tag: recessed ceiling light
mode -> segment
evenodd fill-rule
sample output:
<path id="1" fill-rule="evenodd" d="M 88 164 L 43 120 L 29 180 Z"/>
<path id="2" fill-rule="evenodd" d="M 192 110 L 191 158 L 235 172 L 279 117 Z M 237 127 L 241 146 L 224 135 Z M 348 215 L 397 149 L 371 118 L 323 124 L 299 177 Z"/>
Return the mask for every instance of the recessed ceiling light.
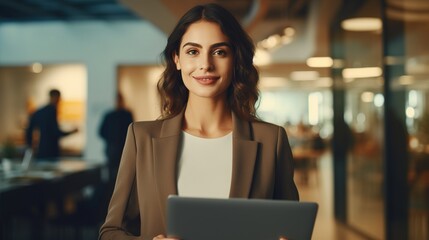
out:
<path id="1" fill-rule="evenodd" d="M 343 69 L 342 74 L 343 78 L 347 79 L 350 78 L 368 78 L 377 77 L 381 76 L 383 72 L 381 68 L 379 67 L 364 67 L 362 68 L 349 68 Z"/>
<path id="2" fill-rule="evenodd" d="M 259 88 L 263 89 L 274 88 L 278 88 L 283 87 L 287 85 L 287 79 L 283 77 L 261 77 L 260 81 L 259 82 Z"/>
<path id="3" fill-rule="evenodd" d="M 306 81 L 317 80 L 319 77 L 319 73 L 316 71 L 294 71 L 290 73 L 290 78 L 295 81 Z"/>
<path id="4" fill-rule="evenodd" d="M 363 92 L 361 95 L 361 101 L 366 102 L 372 102 L 374 98 L 374 94 L 373 92 L 365 91 L 367 92 Z"/>
<path id="5" fill-rule="evenodd" d="M 368 17 L 364 18 L 355 18 L 347 19 L 342 21 L 341 25 L 344 30 L 353 31 L 372 31 L 381 30 L 382 28 L 382 23 L 381 19 L 377 18 L 373 18 Z"/>
<path id="6" fill-rule="evenodd" d="M 43 68 L 42 64 L 37 62 L 35 64 L 34 62 L 31 66 L 31 68 L 32 72 L 37 73 L 38 73 L 42 72 Z"/>
<path id="7" fill-rule="evenodd" d="M 311 57 L 306 60 L 306 64 L 310 67 L 319 68 L 323 68 L 332 67 L 333 63 L 333 62 L 332 58 L 328 57 Z"/>
<path id="8" fill-rule="evenodd" d="M 414 77 L 412 76 L 406 75 L 402 75 L 404 76 L 400 76 L 398 80 L 399 80 L 399 84 L 404 85 L 409 85 L 414 83 Z"/>
<path id="9" fill-rule="evenodd" d="M 290 27 L 286 27 L 283 31 L 285 36 L 289 36 L 290 37 L 296 34 L 294 33 L 296 32 L 294 28 Z"/>
<path id="10" fill-rule="evenodd" d="M 255 52 L 255 54 L 253 60 L 254 64 L 258 66 L 262 66 L 267 65 L 271 63 L 271 55 L 265 50 L 258 48 L 257 48 Z"/>

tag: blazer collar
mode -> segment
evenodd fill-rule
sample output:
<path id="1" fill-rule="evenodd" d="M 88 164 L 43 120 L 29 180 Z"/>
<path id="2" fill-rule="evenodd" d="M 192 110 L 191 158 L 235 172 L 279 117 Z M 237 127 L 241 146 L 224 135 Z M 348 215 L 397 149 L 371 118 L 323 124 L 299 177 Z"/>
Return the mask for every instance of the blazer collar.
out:
<path id="1" fill-rule="evenodd" d="M 182 139 L 181 135 L 182 131 L 182 126 L 184 110 L 179 115 L 163 121 L 159 138 L 152 138 L 154 154 L 154 172 L 157 186 L 156 186 L 160 199 L 162 212 L 166 210 L 166 200 L 169 194 L 178 195 L 177 184 L 177 165 L 180 154 Z M 233 157 L 232 176 L 230 192 L 230 197 L 239 198 L 248 198 L 250 194 L 255 163 L 257 155 L 258 146 L 258 142 L 253 141 L 253 134 L 250 122 L 241 120 L 233 113 Z"/>
<path id="2" fill-rule="evenodd" d="M 169 194 L 177 195 L 177 163 L 180 156 L 181 145 L 182 141 L 181 136 L 184 110 L 180 114 L 172 118 L 163 120 L 159 137 L 152 138 L 153 148 L 154 173 L 157 185 L 156 188 L 161 199 L 166 200 Z"/>
<path id="3" fill-rule="evenodd" d="M 258 147 L 258 142 L 253 140 L 253 130 L 250 122 L 241 120 L 233 112 L 233 157 L 232 176 L 230 192 L 230 198 L 249 198 L 252 183 L 254 168 L 256 160 Z"/>

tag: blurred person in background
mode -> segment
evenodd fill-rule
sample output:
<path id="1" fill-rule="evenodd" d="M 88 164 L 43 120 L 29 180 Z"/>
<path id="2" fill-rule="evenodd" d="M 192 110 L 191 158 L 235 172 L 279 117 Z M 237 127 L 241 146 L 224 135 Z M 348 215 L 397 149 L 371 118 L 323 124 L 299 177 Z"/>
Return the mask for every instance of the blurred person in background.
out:
<path id="1" fill-rule="evenodd" d="M 101 121 L 98 131 L 99 136 L 103 139 L 108 171 L 108 179 L 106 183 L 97 187 L 94 194 L 94 207 L 99 208 L 99 212 L 101 219 L 107 214 L 107 207 L 110 198 L 113 191 L 116 178 L 126 137 L 128 127 L 133 121 L 133 115 L 127 108 L 122 94 L 117 93 L 116 98 L 116 104 L 115 108 L 110 110 L 105 113 Z"/>
<path id="2" fill-rule="evenodd" d="M 108 111 L 104 116 L 101 123 L 99 130 L 99 136 L 104 140 L 105 146 L 105 154 L 107 158 L 107 163 L 109 170 L 109 182 L 112 182 L 112 189 L 116 177 L 119 166 L 120 160 L 125 142 L 128 127 L 133 120 L 132 113 L 126 108 L 124 100 L 122 95 L 118 92 L 116 100 L 116 105 L 115 109 Z"/>
<path id="3" fill-rule="evenodd" d="M 62 137 L 78 132 L 77 128 L 70 131 L 64 131 L 60 129 L 57 117 L 58 111 L 58 107 L 61 97 L 60 91 L 56 89 L 49 90 L 49 103 L 36 111 L 30 116 L 28 128 L 26 129 L 25 134 L 26 144 L 29 150 L 35 148 L 35 157 L 44 160 L 53 161 L 60 157 L 60 144 L 59 142 Z M 38 130 L 39 135 L 38 144 L 37 146 L 33 146 L 34 141 L 33 134 L 35 130 Z"/>

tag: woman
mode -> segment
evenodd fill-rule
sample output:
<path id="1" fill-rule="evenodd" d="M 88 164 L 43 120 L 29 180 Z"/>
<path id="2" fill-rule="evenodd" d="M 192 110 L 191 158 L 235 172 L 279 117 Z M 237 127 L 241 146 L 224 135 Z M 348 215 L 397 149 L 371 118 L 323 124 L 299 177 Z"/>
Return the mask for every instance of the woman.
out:
<path id="1" fill-rule="evenodd" d="M 166 68 L 158 86 L 162 99 L 162 119 L 154 121 L 132 123 L 129 128 L 116 184 L 109 208 L 108 214 L 100 232 L 100 239 L 137 239 L 164 239 L 165 229 L 166 202 L 168 195 L 173 194 L 184 196 L 278 199 L 298 200 L 298 194 L 293 178 L 292 154 L 285 131 L 282 127 L 260 121 L 256 117 L 255 103 L 258 97 L 257 85 L 258 73 L 252 63 L 254 52 L 254 44 L 233 16 L 219 5 L 208 4 L 194 7 L 183 16 L 169 37 L 163 56 L 166 62 Z"/>

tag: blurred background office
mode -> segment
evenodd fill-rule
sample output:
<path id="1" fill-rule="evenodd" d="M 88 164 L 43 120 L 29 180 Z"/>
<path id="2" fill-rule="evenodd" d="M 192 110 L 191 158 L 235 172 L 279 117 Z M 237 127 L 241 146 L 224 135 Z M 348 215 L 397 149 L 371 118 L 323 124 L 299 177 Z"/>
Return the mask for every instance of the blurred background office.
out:
<path id="1" fill-rule="evenodd" d="M 103 141 L 97 133 L 104 113 L 115 106 L 117 91 L 122 93 L 135 121 L 154 119 L 159 116 L 158 97 L 155 87 L 163 68 L 159 56 L 165 45 L 168 34 L 182 14 L 197 3 L 216 2 L 230 10 L 243 24 L 257 46 L 255 61 L 260 73 L 260 96 L 258 114 L 264 120 L 284 126 L 290 138 L 296 165 L 296 179 L 302 200 L 319 202 L 320 207 L 312 239 L 429 239 L 429 46 L 429 0 L 203 0 L 1 0 L 0 5 L 0 156 L 2 161 L 0 180 L 0 205 L 1 239 L 89 239 L 95 239 L 103 215 L 90 210 L 96 208 L 97 190 L 108 181 Z M 29 114 L 47 102 L 46 92 L 53 88 L 60 89 L 62 100 L 57 114 L 61 129 L 79 128 L 79 132 L 61 139 L 60 166 L 39 167 L 24 174 L 12 174 L 15 165 L 25 158 L 25 143 L 24 134 Z M 12 207 L 20 204 L 29 206 L 18 210 Z"/>

